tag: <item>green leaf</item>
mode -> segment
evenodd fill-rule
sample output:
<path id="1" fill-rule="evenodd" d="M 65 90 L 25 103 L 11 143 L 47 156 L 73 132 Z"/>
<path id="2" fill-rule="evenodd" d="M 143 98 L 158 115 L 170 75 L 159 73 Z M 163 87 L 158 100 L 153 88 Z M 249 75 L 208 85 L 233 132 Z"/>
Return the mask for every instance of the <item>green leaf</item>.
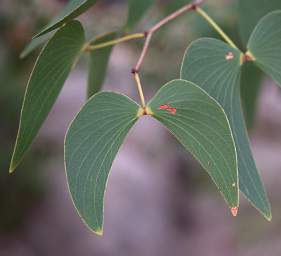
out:
<path id="1" fill-rule="evenodd" d="M 48 33 L 48 34 L 43 35 L 37 38 L 34 38 L 31 42 L 26 45 L 24 49 L 20 55 L 21 60 L 22 59 L 26 57 L 37 48 L 44 44 L 44 43 L 50 39 L 53 35 L 52 33 Z"/>
<path id="2" fill-rule="evenodd" d="M 248 199 L 267 219 L 271 219 L 271 212 L 270 207 L 264 187 L 261 180 L 252 155 L 247 132 L 244 121 L 240 98 L 241 54 L 239 50 L 233 48 L 221 41 L 214 39 L 209 39 L 205 38 L 196 41 L 188 48 L 183 61 L 181 73 L 181 78 L 192 81 L 205 90 L 221 104 L 225 111 L 229 119 L 234 137 L 238 156 L 238 168 L 240 185 L 240 189 Z"/>
<path id="3" fill-rule="evenodd" d="M 95 95 L 87 102 L 71 124 L 66 136 L 65 143 L 65 164 L 69 187 L 72 197 L 74 203 L 78 212 L 82 219 L 89 228 L 99 235 L 103 234 L 103 214 L 104 196 L 109 173 L 114 159 L 127 134 L 138 118 L 137 116 L 139 108 L 137 104 L 125 96 L 111 92 L 102 92 Z"/>
<path id="4" fill-rule="evenodd" d="M 248 130 L 250 130 L 254 128 L 256 113 L 258 97 L 260 94 L 261 87 L 262 83 L 263 75 L 262 71 L 251 62 L 247 62 L 243 65 L 242 69 L 241 86 L 241 96 L 244 115 L 245 117 Z"/>
<path id="5" fill-rule="evenodd" d="M 133 28 L 142 18 L 151 5 L 154 3 L 154 0 L 128 0 L 128 5 L 129 3 L 128 10 L 128 15 L 126 28 L 129 30 Z"/>
<path id="6" fill-rule="evenodd" d="M 249 41 L 248 46 L 248 50 L 252 56 L 256 59 L 256 63 L 264 72 L 270 76 L 281 86 L 281 11 L 275 11 L 265 16 L 258 24 L 252 34 Z"/>
<path id="7" fill-rule="evenodd" d="M 165 125 L 186 149 L 192 153 L 194 157 L 198 160 L 204 169 L 208 172 L 231 208 L 238 208 L 238 179 L 236 153 L 230 126 L 225 113 L 219 104 L 205 92 L 196 85 L 188 81 L 182 80 L 175 80 L 162 87 L 149 104 L 153 117 Z"/>
<path id="8" fill-rule="evenodd" d="M 88 98 L 100 91 L 104 82 L 109 61 L 113 46 L 103 48 L 91 51 L 90 56 L 89 72 L 88 87 Z M 117 37 L 117 33 L 113 32 L 100 37 L 94 40 L 91 44 L 94 45 L 106 42 L 114 39 Z"/>
<path id="9" fill-rule="evenodd" d="M 240 13 L 239 22 L 239 28 L 241 37 L 244 44 L 245 45 L 246 45 L 251 34 L 256 25 L 260 19 L 270 12 L 276 10 L 281 9 L 281 1 L 279 0 L 239 0 L 239 15 Z"/>
<path id="10" fill-rule="evenodd" d="M 55 29 L 60 27 L 70 21 L 74 19 L 86 11 L 91 7 L 98 1 L 96 0 L 70 0 L 66 5 L 59 15 L 52 20 L 42 31 L 35 36 L 35 38 L 47 33 Z"/>
<path id="11" fill-rule="evenodd" d="M 10 172 L 14 171 L 32 142 L 51 109 L 63 85 L 70 72 L 72 67 L 80 52 L 85 42 L 85 38 L 83 29 L 81 25 L 78 21 L 73 21 L 60 29 L 48 43 L 42 51 L 38 58 L 27 86 L 21 112 L 20 123 L 15 147 L 10 167 Z"/>
<path id="12" fill-rule="evenodd" d="M 190 3 L 193 1 L 191 0 L 173 0 L 171 1 L 170 1 L 164 5 L 163 12 L 165 16 L 166 16 L 176 11 L 185 5 Z"/>

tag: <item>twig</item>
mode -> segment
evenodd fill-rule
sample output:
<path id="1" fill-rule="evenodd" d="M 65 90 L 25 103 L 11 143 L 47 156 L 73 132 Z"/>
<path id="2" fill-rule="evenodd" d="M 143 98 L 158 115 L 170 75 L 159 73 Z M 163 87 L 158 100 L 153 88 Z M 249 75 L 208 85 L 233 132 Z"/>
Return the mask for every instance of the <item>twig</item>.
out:
<path id="1" fill-rule="evenodd" d="M 189 11 L 193 11 L 197 9 L 205 0 L 194 0 L 193 2 L 184 6 L 178 10 L 163 19 L 157 23 L 145 32 L 145 38 L 146 38 L 142 52 L 136 66 L 132 69 L 132 73 L 139 73 L 140 69 L 148 50 L 153 34 L 163 26 L 180 16 Z"/>
<path id="2" fill-rule="evenodd" d="M 104 43 L 96 44 L 93 45 L 89 44 L 86 45 L 83 50 L 86 51 L 91 51 L 95 50 L 100 49 L 114 45 L 124 42 L 136 39 L 138 39 L 146 37 L 146 34 L 144 33 L 134 33 L 136 34 L 132 34 L 124 36 L 120 38 L 108 41 Z"/>
<path id="3" fill-rule="evenodd" d="M 141 101 L 141 105 L 144 110 L 146 106 L 146 105 L 144 96 L 142 87 L 139 75 L 137 72 L 132 71 L 132 72 L 134 76 L 134 78 L 136 82 L 138 91 Z"/>
<path id="4" fill-rule="evenodd" d="M 132 72 L 134 73 L 138 73 L 142 64 L 147 53 L 148 49 L 150 45 L 151 40 L 153 33 L 147 33 L 146 35 L 146 39 L 140 56 L 138 61 L 135 67 L 136 68 L 133 68 Z"/>
<path id="5" fill-rule="evenodd" d="M 205 0 L 196 0 L 189 4 L 188 4 L 184 6 L 170 15 L 166 17 L 157 23 L 149 29 L 144 33 L 145 37 L 145 42 L 140 56 L 136 65 L 132 70 L 132 73 L 136 82 L 143 110 L 146 112 L 146 105 L 145 101 L 142 87 L 139 75 L 139 72 L 149 48 L 150 44 L 153 34 L 163 26 L 180 16 L 189 11 L 196 10 L 198 6 L 202 4 Z"/>
<path id="6" fill-rule="evenodd" d="M 196 10 L 196 12 L 208 22 L 219 34 L 230 46 L 236 49 L 238 49 L 238 48 L 235 44 L 226 34 L 218 25 L 204 10 L 199 7 L 197 7 Z"/>
<path id="7" fill-rule="evenodd" d="M 187 12 L 191 11 L 195 11 L 200 5 L 204 3 L 205 0 L 194 0 L 193 2 L 184 6 L 163 19 L 150 28 L 146 31 L 142 33 L 137 33 L 129 35 L 113 40 L 104 43 L 93 45 L 91 43 L 84 46 L 83 51 L 90 51 L 99 49 L 118 44 L 119 43 L 135 39 L 145 38 L 144 45 L 140 56 L 135 67 L 132 69 L 132 73 L 136 82 L 138 91 L 140 98 L 142 107 L 145 113 L 146 105 L 145 100 L 141 83 L 139 75 L 139 72 L 149 48 L 153 34 L 163 26 L 180 16 Z"/>

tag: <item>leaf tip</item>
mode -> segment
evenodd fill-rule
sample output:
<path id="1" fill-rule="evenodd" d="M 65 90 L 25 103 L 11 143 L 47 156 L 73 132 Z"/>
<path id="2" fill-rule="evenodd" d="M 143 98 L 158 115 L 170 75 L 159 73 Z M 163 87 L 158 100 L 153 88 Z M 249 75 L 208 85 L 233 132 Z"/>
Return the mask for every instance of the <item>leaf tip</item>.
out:
<path id="1" fill-rule="evenodd" d="M 266 220 L 270 222 L 272 221 L 272 213 L 270 212 L 266 215 L 265 216 Z"/>
<path id="2" fill-rule="evenodd" d="M 11 168 L 9 170 L 9 174 L 12 174 L 15 170 Z"/>
<path id="3" fill-rule="evenodd" d="M 98 229 L 94 231 L 95 234 L 99 236 L 103 236 L 103 229 Z"/>
<path id="4" fill-rule="evenodd" d="M 22 51 L 19 56 L 20 61 L 21 60 L 25 59 L 27 55 L 25 51 Z"/>
<path id="5" fill-rule="evenodd" d="M 236 217 L 238 213 L 238 207 L 233 207 L 232 209 L 231 207 L 231 212 L 234 217 Z"/>
<path id="6" fill-rule="evenodd" d="M 13 160 L 12 158 L 9 168 L 9 174 L 12 174 L 15 170 L 17 167 L 17 165 Z"/>

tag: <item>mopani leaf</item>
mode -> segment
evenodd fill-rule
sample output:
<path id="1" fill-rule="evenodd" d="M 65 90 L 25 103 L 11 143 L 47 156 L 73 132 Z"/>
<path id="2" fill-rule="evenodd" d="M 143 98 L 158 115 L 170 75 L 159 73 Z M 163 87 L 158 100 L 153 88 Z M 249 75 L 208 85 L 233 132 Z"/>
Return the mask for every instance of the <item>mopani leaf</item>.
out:
<path id="1" fill-rule="evenodd" d="M 79 55 L 85 41 L 84 31 L 81 25 L 78 21 L 73 21 L 58 30 L 42 51 L 38 58 L 29 80 L 26 90 L 21 112 L 20 123 L 15 147 L 10 166 L 10 172 L 14 171 L 32 142 L 51 109 L 62 87 L 72 68 L 75 61 Z"/>
<path id="2" fill-rule="evenodd" d="M 242 111 L 240 93 L 240 87 L 241 65 L 242 53 L 238 50 L 231 47 L 220 40 L 204 38 L 193 42 L 187 50 L 183 60 L 181 72 L 181 78 L 192 81 L 197 84 L 206 91 L 219 102 L 225 111 L 230 121 L 231 128 L 233 133 L 238 157 L 238 168 L 240 185 L 240 189 L 246 197 L 267 219 L 271 219 L 271 212 L 269 203 L 253 157 L 251 151 L 250 145 Z"/>
<path id="3" fill-rule="evenodd" d="M 229 123 L 223 110 L 219 104 L 198 86 L 188 81 L 180 80 L 175 80 L 162 87 L 148 105 L 153 117 L 165 125 L 168 129 L 189 152 L 197 159 L 204 169 L 208 172 L 227 202 L 230 208 L 234 209 L 238 209 L 239 200 L 238 195 L 238 177 L 236 153 L 233 139 Z"/>
<path id="4" fill-rule="evenodd" d="M 138 118 L 138 111 L 140 107 L 134 102 L 125 96 L 111 92 L 102 92 L 94 95 L 84 106 L 71 124 L 66 136 L 65 143 L 65 166 L 70 192 L 75 206 L 80 216 L 89 228 L 99 235 L 102 235 L 103 229 L 103 212 L 104 196 L 107 182 L 111 166 L 116 155 L 127 134 Z"/>

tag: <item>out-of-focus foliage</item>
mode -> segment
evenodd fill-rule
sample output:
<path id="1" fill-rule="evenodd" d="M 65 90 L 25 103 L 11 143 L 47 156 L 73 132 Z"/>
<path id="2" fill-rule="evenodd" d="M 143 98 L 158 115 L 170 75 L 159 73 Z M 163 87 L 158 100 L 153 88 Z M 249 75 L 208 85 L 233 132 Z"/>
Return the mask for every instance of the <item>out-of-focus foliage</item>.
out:
<path id="1" fill-rule="evenodd" d="M 254 129 L 256 112 L 258 102 L 258 98 L 262 84 L 262 83 L 264 76 L 262 71 L 252 63 L 248 62 L 250 63 L 245 63 L 242 69 L 241 82 L 241 95 L 244 113 L 246 121 L 247 127 L 250 130 Z"/>
<path id="2" fill-rule="evenodd" d="M 111 46 L 112 47 L 107 47 L 96 51 L 92 51 L 90 54 L 90 58 L 88 84 L 88 97 L 90 97 L 101 90 L 106 77 L 108 64 L 111 54 L 113 47 Z M 115 39 L 119 33 L 113 32 L 112 33 L 108 33 L 100 37 L 93 40 L 91 44 L 99 44 Z"/>
<path id="3" fill-rule="evenodd" d="M 46 160 L 50 154 L 51 150 L 45 145 L 44 149 L 37 146 L 26 156 L 26 160 L 15 174 L 11 175 L 8 174 L 9 164 L 11 158 L 12 148 L 12 144 L 16 136 L 19 121 L 20 105 L 22 101 L 25 87 L 26 73 L 29 72 L 33 60 L 23 62 L 19 60 L 19 54 L 24 45 L 28 40 L 32 27 L 35 27 L 43 21 L 35 15 L 30 27 L 28 19 L 24 19 L 26 10 L 33 12 L 31 1 L 4 1 L 0 8 L 0 75 L 1 79 L 0 84 L 0 180 L 0 203 L 1 207 L 0 218 L 0 233 L 13 232 L 17 230 L 23 225 L 33 208 L 42 202 L 45 190 L 41 173 L 39 169 Z"/>
<path id="4" fill-rule="evenodd" d="M 51 20 L 51 22 L 40 32 L 35 36 L 38 37 L 43 35 L 53 30 L 58 28 L 77 17 L 81 14 L 85 12 L 97 2 L 97 0 L 69 0 L 59 14 Z"/>
<path id="5" fill-rule="evenodd" d="M 149 8 L 155 1 L 153 0 L 141 0 L 143 1 L 135 0 L 128 0 L 128 17 L 126 26 L 126 30 L 130 30 L 138 23 Z"/>
<path id="6" fill-rule="evenodd" d="M 276 10 L 281 9 L 281 1 L 279 0 L 239 0 L 239 17 L 240 15 L 239 24 L 239 29 L 242 40 L 244 45 L 246 45 L 251 34 L 256 25 L 260 19 L 270 12 Z"/>
<path id="7" fill-rule="evenodd" d="M 281 9 L 270 13 L 260 20 L 250 37 L 248 45 L 249 52 L 253 57 L 257 65 L 269 76 L 279 85 L 281 86 L 281 45 L 280 41 L 281 37 Z"/>
<path id="8" fill-rule="evenodd" d="M 9 58 L 5 59 L 5 66 L 0 68 L 1 83 L 0 90 L 0 160 L 0 202 L 1 206 L 0 221 L 0 233 L 7 231 L 12 231 L 21 225 L 29 212 L 36 203 L 38 204 L 42 199 L 43 188 L 44 188 L 41 177 L 41 174 L 38 169 L 45 160 L 46 158 L 47 152 L 42 151 L 38 148 L 33 149 L 31 153 L 27 155 L 27 159 L 16 174 L 12 175 L 8 174 L 9 163 L 12 151 L 12 143 L 15 139 L 19 117 L 20 105 L 23 92 L 20 82 L 17 78 L 19 74 L 17 68 L 15 68 L 16 62 L 12 61 L 13 56 L 9 55 Z"/>

